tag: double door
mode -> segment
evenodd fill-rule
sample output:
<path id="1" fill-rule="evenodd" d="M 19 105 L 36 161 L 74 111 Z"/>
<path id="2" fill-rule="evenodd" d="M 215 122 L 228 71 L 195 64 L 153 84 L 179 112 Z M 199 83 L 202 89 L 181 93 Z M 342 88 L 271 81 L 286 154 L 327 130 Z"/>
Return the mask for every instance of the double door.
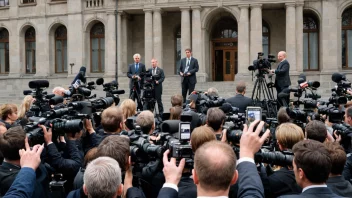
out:
<path id="1" fill-rule="evenodd" d="M 235 76 L 237 69 L 237 49 L 222 49 L 216 48 L 218 49 L 214 49 L 213 54 L 213 81 L 234 81 Z"/>

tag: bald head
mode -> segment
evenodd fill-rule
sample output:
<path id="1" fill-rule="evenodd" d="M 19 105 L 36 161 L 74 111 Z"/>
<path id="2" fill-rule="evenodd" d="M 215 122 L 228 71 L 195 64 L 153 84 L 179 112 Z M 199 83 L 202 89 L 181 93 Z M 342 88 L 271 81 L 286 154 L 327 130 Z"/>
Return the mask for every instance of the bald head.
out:
<path id="1" fill-rule="evenodd" d="M 278 54 L 278 61 L 280 61 L 280 62 L 285 59 L 286 59 L 287 55 L 285 51 L 280 51 Z"/>
<path id="2" fill-rule="evenodd" d="M 215 140 L 210 142 L 204 143 L 201 147 L 196 150 L 195 157 L 194 170 L 197 176 L 198 185 L 202 188 L 210 191 L 227 190 L 231 184 L 233 180 L 235 174 L 236 168 L 236 157 L 234 152 L 232 148 L 227 144 Z"/>

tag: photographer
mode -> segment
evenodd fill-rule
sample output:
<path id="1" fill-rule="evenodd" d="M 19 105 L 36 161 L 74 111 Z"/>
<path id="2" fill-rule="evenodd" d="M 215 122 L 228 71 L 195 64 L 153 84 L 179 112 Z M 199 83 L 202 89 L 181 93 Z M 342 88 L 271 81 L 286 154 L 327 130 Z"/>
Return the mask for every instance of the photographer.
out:
<path id="1" fill-rule="evenodd" d="M 164 73 L 164 71 L 160 68 L 158 67 L 158 63 L 157 59 L 154 58 L 151 60 L 152 68 L 148 70 L 148 73 L 152 74 L 153 80 L 154 80 L 153 82 L 155 93 L 155 98 L 158 105 L 159 114 L 162 115 L 164 111 L 163 105 L 162 102 L 162 94 L 163 88 L 162 84 L 165 78 Z M 147 110 L 145 107 L 144 110 Z"/>
<path id="2" fill-rule="evenodd" d="M 42 131 L 43 129 L 45 143 L 47 147 L 48 163 L 59 173 L 63 173 L 64 177 L 67 181 L 65 184 L 65 189 L 68 192 L 72 190 L 72 185 L 74 178 L 82 165 L 83 161 L 83 153 L 80 152 L 76 144 L 76 140 L 80 139 L 82 135 L 82 131 L 76 131 L 66 132 L 67 140 L 65 148 L 67 152 L 61 153 L 58 150 L 55 144 L 52 139 L 53 134 L 52 132 L 52 128 L 47 129 L 42 125 Z M 63 157 L 65 153 L 67 155 L 64 157 Z"/>
<path id="3" fill-rule="evenodd" d="M 190 101 L 189 105 L 184 109 L 181 115 L 191 115 L 192 117 L 191 126 L 191 130 L 192 130 L 197 127 L 205 124 L 206 118 L 207 117 L 203 114 L 202 113 L 204 112 L 198 112 L 201 111 L 199 101 L 198 94 L 193 93 L 189 95 L 188 98 Z"/>
<path id="4" fill-rule="evenodd" d="M 16 126 L 18 127 L 13 127 L 8 130 L 3 134 L 0 135 L 0 151 L 4 156 L 4 161 L 0 167 L 0 196 L 4 196 L 11 186 L 15 179 L 17 175 L 21 170 L 21 166 L 20 159 L 19 150 L 23 149 L 28 148 L 25 144 L 26 134 L 20 126 Z M 44 165 L 41 163 L 36 171 L 36 180 L 34 185 L 33 183 L 34 190 L 33 197 L 49 197 L 49 186 L 48 173 Z"/>
<path id="5" fill-rule="evenodd" d="M 178 94 L 174 94 L 176 95 L 171 96 L 171 103 L 172 107 L 178 106 L 182 108 L 183 106 L 183 99 L 182 95 Z"/>
<path id="6" fill-rule="evenodd" d="M 141 127 L 141 131 L 145 134 L 149 135 L 153 133 L 155 129 L 155 122 L 154 115 L 151 111 L 147 110 L 143 111 L 139 114 L 138 115 L 136 119 L 136 124 Z"/>
<path id="7" fill-rule="evenodd" d="M 335 193 L 338 195 L 345 197 L 350 197 L 352 194 L 352 185 L 347 181 L 346 181 L 342 175 L 343 170 L 346 160 L 346 154 L 342 146 L 335 142 L 326 142 L 325 145 L 328 150 L 330 154 L 330 157 L 332 161 L 332 166 L 330 174 L 328 179 L 326 183 L 329 188 Z"/>
<path id="8" fill-rule="evenodd" d="M 213 108 L 215 107 L 208 109 L 207 116 L 206 124 L 213 129 L 215 135 L 217 140 L 226 141 L 226 129 L 223 130 L 223 126 L 226 116 L 223 111 L 218 108 Z"/>
<path id="9" fill-rule="evenodd" d="M 236 88 L 236 96 L 226 99 L 226 102 L 231 104 L 234 108 L 235 107 L 239 108 L 239 113 L 245 113 L 246 111 L 247 106 L 251 106 L 253 105 L 253 101 L 252 99 L 245 96 L 246 90 L 246 86 L 245 82 L 241 81 L 237 83 Z"/>
<path id="10" fill-rule="evenodd" d="M 326 141 L 328 141 L 328 134 L 327 129 L 324 123 L 320 121 L 316 120 L 313 120 L 308 123 L 305 128 L 305 138 L 315 140 L 320 142 L 323 143 Z"/>
<path id="11" fill-rule="evenodd" d="M 271 75 L 272 74 L 276 74 L 275 83 L 275 85 L 277 93 L 277 100 L 279 97 L 279 93 L 281 93 L 284 89 L 288 88 L 291 84 L 290 76 L 289 73 L 290 69 L 290 65 L 286 58 L 287 57 L 286 52 L 282 51 L 281 50 L 278 54 L 278 56 L 277 60 L 280 62 L 275 71 L 274 69 L 270 70 Z M 287 104 L 289 104 L 289 95 L 286 99 L 285 97 L 286 103 Z M 284 104 L 280 104 L 281 106 Z"/>
<path id="12" fill-rule="evenodd" d="M 299 194 L 302 189 L 298 186 L 296 182 L 295 177 L 292 166 L 285 166 L 276 171 L 272 171 L 270 166 L 268 165 L 265 170 L 263 166 L 261 169 L 261 176 L 263 183 L 265 191 L 265 197 L 277 197 L 282 195 L 293 194 Z M 302 129 L 296 125 L 291 123 L 283 123 L 276 128 L 276 133 L 277 143 L 279 147 L 280 151 L 287 152 L 291 152 L 293 146 L 298 142 L 304 140 L 304 135 Z"/>
<path id="13" fill-rule="evenodd" d="M 70 91 L 65 89 L 62 87 L 55 87 L 52 91 L 52 93 L 58 96 L 62 96 L 63 97 L 71 95 Z"/>
<path id="14" fill-rule="evenodd" d="M 0 134 L 2 134 L 6 132 L 9 128 L 13 127 L 18 118 L 17 111 L 17 106 L 14 104 L 5 104 L 0 107 L 0 113 L 1 117 L 0 122 Z"/>

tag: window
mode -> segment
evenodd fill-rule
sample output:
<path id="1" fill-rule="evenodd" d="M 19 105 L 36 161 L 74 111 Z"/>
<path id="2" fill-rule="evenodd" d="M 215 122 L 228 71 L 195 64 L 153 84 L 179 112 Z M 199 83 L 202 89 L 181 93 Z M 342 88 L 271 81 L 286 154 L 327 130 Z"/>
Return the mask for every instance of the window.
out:
<path id="1" fill-rule="evenodd" d="M 228 17 L 222 19 L 215 25 L 213 35 L 212 35 L 214 39 L 219 38 L 237 38 L 238 36 L 237 28 L 237 24 L 232 18 Z"/>
<path id="2" fill-rule="evenodd" d="M 342 17 L 342 36 L 341 34 L 342 40 L 342 68 L 352 68 L 352 10 L 351 8 L 343 12 Z"/>
<path id="3" fill-rule="evenodd" d="M 176 37 L 175 52 L 175 64 L 176 62 L 175 70 L 175 74 L 177 74 L 180 67 L 181 61 L 181 55 L 182 57 L 181 49 L 181 28 L 178 28 L 176 33 Z"/>
<path id="4" fill-rule="evenodd" d="M 269 25 L 264 21 L 261 23 L 263 24 L 262 27 L 262 45 L 264 56 L 264 57 L 268 58 L 268 56 L 270 53 L 270 36 Z"/>
<path id="5" fill-rule="evenodd" d="M 25 59 L 26 66 L 25 64 L 26 69 L 26 73 L 31 74 L 37 73 L 36 72 L 36 33 L 34 28 L 33 27 L 29 27 L 25 33 Z"/>
<path id="6" fill-rule="evenodd" d="M 105 60 L 105 31 L 103 23 L 99 22 L 92 27 L 90 35 L 91 45 L 91 72 L 104 72 Z"/>
<path id="7" fill-rule="evenodd" d="M 66 73 L 67 71 L 67 31 L 66 27 L 62 25 L 57 28 L 55 32 L 55 72 L 58 73 Z"/>
<path id="8" fill-rule="evenodd" d="M 4 29 L 0 29 L 0 73 L 3 74 L 9 73 L 9 32 L 6 30 L 8 29 L 2 28 Z"/>
<path id="9" fill-rule="evenodd" d="M 31 3 L 35 3 L 37 1 L 35 0 L 22 0 L 23 5 L 24 4 Z"/>
<path id="10" fill-rule="evenodd" d="M 0 0 L 0 7 L 7 6 L 9 5 L 9 0 Z"/>
<path id="11" fill-rule="evenodd" d="M 304 16 L 303 21 L 303 67 L 304 71 L 315 71 L 319 70 L 319 26 L 315 17 L 311 16 Z"/>

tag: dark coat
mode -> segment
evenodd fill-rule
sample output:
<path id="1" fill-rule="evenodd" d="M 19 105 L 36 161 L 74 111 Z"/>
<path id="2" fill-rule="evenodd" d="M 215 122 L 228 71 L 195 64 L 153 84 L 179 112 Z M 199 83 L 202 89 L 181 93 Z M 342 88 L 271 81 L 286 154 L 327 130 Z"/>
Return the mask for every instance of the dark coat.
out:
<path id="1" fill-rule="evenodd" d="M 162 93 L 163 88 L 162 84 L 165 78 L 164 72 L 162 68 L 156 67 L 156 75 L 154 75 L 154 77 L 158 82 L 160 84 L 156 84 L 154 81 L 155 94 L 157 95 L 161 95 Z M 151 73 L 152 75 L 153 68 L 149 68 L 151 69 L 148 69 L 148 73 Z"/>
<path id="2" fill-rule="evenodd" d="M 137 72 L 135 69 L 135 63 L 131 64 L 129 64 L 128 68 L 127 77 L 130 78 L 129 88 L 132 89 L 133 87 L 133 85 L 132 76 L 136 74 L 137 75 L 141 75 L 139 74 L 144 73 L 146 72 L 146 68 L 144 64 L 143 63 L 139 63 L 139 67 Z M 141 89 L 143 87 L 144 77 L 140 76 L 141 78 L 140 85 Z"/>
<path id="3" fill-rule="evenodd" d="M 186 77 L 182 77 L 181 79 L 181 83 L 183 82 L 184 78 L 188 78 L 189 79 L 189 83 L 194 84 L 196 84 L 197 83 L 196 72 L 198 72 L 199 68 L 198 61 L 193 57 L 191 57 L 190 65 L 187 73 L 190 73 L 191 75 Z M 180 72 L 184 73 L 185 68 L 186 70 L 187 64 L 187 58 L 183 58 L 182 60 L 181 58 Z"/>
<path id="4" fill-rule="evenodd" d="M 242 95 L 243 94 L 237 94 L 236 96 L 226 99 L 226 103 L 227 102 L 231 104 L 231 106 L 239 108 L 239 113 L 245 113 L 247 107 L 253 105 L 253 101 L 252 99 Z"/>
<path id="5" fill-rule="evenodd" d="M 264 198 L 264 190 L 262 182 L 260 178 L 259 174 L 257 174 L 257 168 L 255 164 L 251 162 L 250 162 L 245 161 L 238 164 L 237 167 L 239 177 L 238 180 L 238 198 L 244 198 L 244 197 L 249 198 L 258 197 L 256 198 L 262 197 Z"/>
<path id="6" fill-rule="evenodd" d="M 327 187 L 318 187 L 316 188 L 312 188 L 307 190 L 303 192 L 299 195 L 290 195 L 280 196 L 280 198 L 340 198 L 342 197 L 335 194 Z"/>
<path id="7" fill-rule="evenodd" d="M 352 197 L 352 185 L 346 180 L 345 180 L 343 176 L 337 176 L 335 177 L 329 177 L 326 183 L 329 188 L 336 194 L 345 197 Z"/>
<path id="8" fill-rule="evenodd" d="M 286 60 L 285 60 L 280 63 L 275 71 L 276 76 L 275 81 L 275 86 L 281 90 L 286 87 L 290 86 L 291 84 L 289 72 L 290 70 L 290 65 L 288 61 Z"/>

